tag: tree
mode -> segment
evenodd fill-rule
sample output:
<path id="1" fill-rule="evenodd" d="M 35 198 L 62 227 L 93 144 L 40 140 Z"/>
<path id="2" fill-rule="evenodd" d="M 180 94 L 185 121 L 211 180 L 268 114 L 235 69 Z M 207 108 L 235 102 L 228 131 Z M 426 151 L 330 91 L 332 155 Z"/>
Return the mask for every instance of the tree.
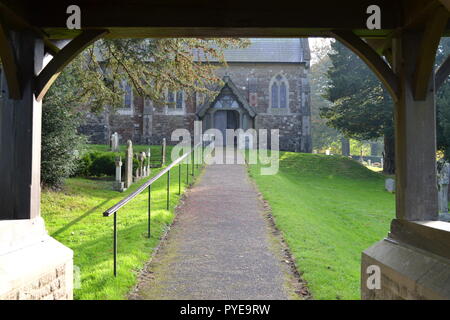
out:
<path id="1" fill-rule="evenodd" d="M 437 142 L 438 150 L 441 151 L 444 157 L 448 161 L 450 161 L 450 81 L 447 80 L 441 87 L 438 91 L 436 95 L 437 115 Z M 450 38 L 442 38 L 436 57 L 436 66 L 441 65 L 446 57 L 450 54 Z"/>
<path id="2" fill-rule="evenodd" d="M 393 101 L 381 83 L 362 60 L 337 40 L 331 43 L 332 50 L 328 55 L 332 63 L 327 74 L 329 81 L 326 89 L 325 96 L 332 104 L 321 108 L 320 113 L 323 118 L 327 119 L 327 124 L 340 131 L 348 137 L 362 141 L 374 140 L 384 136 L 384 173 L 389 174 L 395 174 L 395 142 L 393 124 Z"/>
<path id="3" fill-rule="evenodd" d="M 321 43 L 317 43 L 311 50 L 313 56 L 310 75 L 311 91 L 311 115 L 312 137 L 314 149 L 322 152 L 327 149 L 331 149 L 333 153 L 339 153 L 340 143 L 342 137 L 341 133 L 327 124 L 327 119 L 320 117 L 320 109 L 322 109 L 330 106 L 331 102 L 324 97 L 328 84 L 327 72 L 331 65 L 331 61 L 328 55 L 330 43 L 323 41 Z"/>
<path id="4" fill-rule="evenodd" d="M 212 88 L 221 81 L 215 74 L 215 68 L 225 64 L 223 49 L 234 47 L 243 47 L 249 44 L 249 41 L 233 38 L 220 39 L 180 38 L 178 39 L 127 39 L 123 40 L 109 39 L 100 40 L 80 54 L 62 73 L 47 94 L 43 102 L 43 128 L 41 173 L 43 184 L 50 187 L 59 188 L 66 177 L 73 173 L 76 166 L 77 157 L 84 141 L 76 132 L 82 117 L 87 111 L 100 112 L 106 106 L 114 108 L 121 105 L 124 92 L 123 80 L 129 82 L 134 88 L 138 95 L 157 101 L 163 101 L 165 89 L 204 93 L 206 96 L 213 93 Z"/>

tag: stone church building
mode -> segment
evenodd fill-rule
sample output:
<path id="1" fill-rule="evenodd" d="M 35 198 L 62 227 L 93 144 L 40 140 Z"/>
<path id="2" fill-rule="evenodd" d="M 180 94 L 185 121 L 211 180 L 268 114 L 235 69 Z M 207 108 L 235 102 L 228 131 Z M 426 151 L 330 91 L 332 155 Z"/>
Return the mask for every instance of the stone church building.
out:
<path id="1" fill-rule="evenodd" d="M 251 39 L 251 45 L 243 49 L 225 49 L 225 56 L 228 66 L 217 69 L 217 75 L 224 80 L 223 88 L 217 88 L 217 96 L 209 101 L 202 99 L 199 94 L 189 95 L 182 91 L 166 93 L 167 104 L 161 105 L 135 95 L 130 85 L 124 84 L 126 93 L 123 100 L 123 107 L 112 113 L 106 111 L 100 115 L 89 114 L 86 122 L 79 131 L 89 136 L 92 143 L 108 144 L 110 134 L 118 132 L 121 145 L 129 139 L 138 144 L 159 144 L 164 137 L 170 143 L 171 132 L 179 128 L 185 128 L 193 132 L 194 120 L 203 120 L 203 129 L 216 128 L 223 132 L 227 129 L 280 129 L 280 150 L 310 153 L 312 149 L 311 132 L 310 89 L 308 77 L 310 62 L 310 52 L 308 39 L 280 38 Z"/>

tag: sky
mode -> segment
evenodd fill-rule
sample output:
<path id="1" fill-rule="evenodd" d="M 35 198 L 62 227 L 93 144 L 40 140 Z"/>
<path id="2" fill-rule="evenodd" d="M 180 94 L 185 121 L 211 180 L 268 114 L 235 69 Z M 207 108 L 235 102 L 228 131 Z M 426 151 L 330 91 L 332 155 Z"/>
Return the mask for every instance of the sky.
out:
<path id="1" fill-rule="evenodd" d="M 314 54 L 315 48 L 322 47 L 328 45 L 332 39 L 330 38 L 309 38 L 309 41 L 311 53 L 311 64 L 312 64 L 316 63 L 317 59 L 316 55 Z"/>

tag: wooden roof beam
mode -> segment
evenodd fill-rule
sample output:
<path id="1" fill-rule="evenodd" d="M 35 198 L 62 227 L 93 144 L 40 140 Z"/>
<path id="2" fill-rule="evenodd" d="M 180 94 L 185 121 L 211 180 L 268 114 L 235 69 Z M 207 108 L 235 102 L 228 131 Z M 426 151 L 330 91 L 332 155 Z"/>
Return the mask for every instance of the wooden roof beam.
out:
<path id="1" fill-rule="evenodd" d="M 75 57 L 91 44 L 109 32 L 106 30 L 85 30 L 78 36 L 71 41 L 59 51 L 47 65 L 39 74 L 36 78 L 36 86 L 35 90 L 36 98 L 38 101 L 42 100 L 51 85 L 59 75 L 65 66 L 71 62 Z"/>
<path id="2" fill-rule="evenodd" d="M 394 101 L 397 101 L 399 96 L 399 82 L 397 77 L 391 68 L 381 56 L 367 43 L 350 31 L 334 31 L 333 35 L 361 58 L 377 76 L 390 93 Z"/>

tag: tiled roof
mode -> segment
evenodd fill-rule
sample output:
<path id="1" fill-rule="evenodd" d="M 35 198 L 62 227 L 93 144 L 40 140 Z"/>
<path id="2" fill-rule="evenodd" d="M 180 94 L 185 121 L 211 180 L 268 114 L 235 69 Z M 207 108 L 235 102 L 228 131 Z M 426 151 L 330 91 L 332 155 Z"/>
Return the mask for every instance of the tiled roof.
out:
<path id="1" fill-rule="evenodd" d="M 227 49 L 224 51 L 225 57 L 228 62 L 274 62 L 297 63 L 307 62 L 305 60 L 309 59 L 309 49 L 305 50 L 304 46 L 309 44 L 308 43 L 307 39 L 291 38 L 251 38 L 251 44 L 249 47 L 242 49 Z"/>

